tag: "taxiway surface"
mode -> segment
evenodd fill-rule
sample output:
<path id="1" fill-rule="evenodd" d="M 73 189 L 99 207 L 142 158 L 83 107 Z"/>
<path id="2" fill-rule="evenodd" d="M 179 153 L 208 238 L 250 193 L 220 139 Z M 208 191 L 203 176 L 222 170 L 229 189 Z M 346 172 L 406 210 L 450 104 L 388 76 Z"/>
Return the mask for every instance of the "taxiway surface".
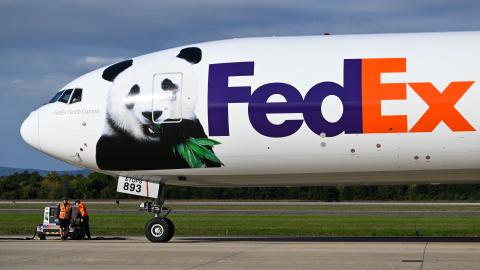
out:
<path id="1" fill-rule="evenodd" d="M 421 239 L 398 241 L 388 242 L 388 239 L 354 238 L 350 241 L 342 242 L 321 238 L 221 238 L 183 237 L 175 238 L 169 243 L 150 243 L 142 237 L 130 237 L 125 240 L 101 240 L 82 241 L 38 240 L 24 241 L 0 239 L 0 269 L 90 269 L 245 269 L 326 269 L 330 270 L 341 269 L 366 269 L 370 270 L 381 269 L 480 269 L 480 243 L 475 241 L 456 242 L 455 238 L 444 242 Z"/>

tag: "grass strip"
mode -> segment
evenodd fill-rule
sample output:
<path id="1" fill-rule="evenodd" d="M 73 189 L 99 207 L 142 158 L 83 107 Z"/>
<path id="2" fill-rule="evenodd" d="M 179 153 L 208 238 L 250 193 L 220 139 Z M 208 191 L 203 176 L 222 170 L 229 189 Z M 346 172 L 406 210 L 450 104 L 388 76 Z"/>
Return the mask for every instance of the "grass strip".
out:
<path id="1" fill-rule="evenodd" d="M 169 216 L 176 226 L 176 236 L 417 236 L 480 236 L 480 217 L 408 217 L 374 216 L 330 216 L 308 215 L 219 215 L 173 214 Z M 92 216 L 90 221 L 92 233 L 97 236 L 106 235 L 143 235 L 144 226 L 147 220 L 151 218 L 151 214 L 144 213 L 132 214 L 104 214 Z M 31 235 L 36 227 L 41 221 L 41 214 L 18 213 L 0 213 L 0 235 Z"/>

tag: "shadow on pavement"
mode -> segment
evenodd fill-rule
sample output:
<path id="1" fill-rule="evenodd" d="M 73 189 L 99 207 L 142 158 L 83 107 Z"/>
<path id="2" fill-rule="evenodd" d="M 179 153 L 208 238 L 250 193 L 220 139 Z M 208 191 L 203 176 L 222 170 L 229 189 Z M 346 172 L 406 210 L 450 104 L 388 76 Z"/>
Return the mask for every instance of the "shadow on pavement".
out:
<path id="1" fill-rule="evenodd" d="M 67 240 L 70 241 L 75 241 L 75 242 L 79 241 L 83 241 L 102 240 L 126 240 L 129 238 L 123 237 L 92 237 L 92 239 L 90 240 Z M 7 240 L 12 240 L 16 241 L 21 240 L 36 240 L 38 239 L 34 239 L 34 237 L 0 237 L 0 241 Z M 50 240 L 60 240 L 59 236 L 54 238 L 47 239 Z M 39 241 L 46 241 L 44 240 L 38 240 Z"/>
<path id="2" fill-rule="evenodd" d="M 446 242 L 450 243 L 455 242 L 480 242 L 480 237 L 180 237 L 173 240 L 183 242 L 235 242 L 239 241 L 252 242 L 357 242 L 361 243 L 368 242 Z"/>

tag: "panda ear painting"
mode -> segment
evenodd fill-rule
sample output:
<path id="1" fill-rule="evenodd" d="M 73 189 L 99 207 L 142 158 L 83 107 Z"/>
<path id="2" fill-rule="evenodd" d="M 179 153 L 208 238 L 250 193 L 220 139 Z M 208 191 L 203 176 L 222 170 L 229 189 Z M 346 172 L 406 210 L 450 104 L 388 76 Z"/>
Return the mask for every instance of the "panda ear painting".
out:
<path id="1" fill-rule="evenodd" d="M 118 75 L 119 74 L 132 65 L 133 61 L 134 60 L 130 59 L 112 65 L 108 67 L 103 71 L 102 78 L 108 81 L 112 82 Z"/>
<path id="2" fill-rule="evenodd" d="M 202 52 L 200 48 L 196 47 L 189 47 L 181 50 L 177 56 L 179 58 L 181 58 L 187 61 L 192 64 L 196 64 L 200 62 L 202 58 Z"/>

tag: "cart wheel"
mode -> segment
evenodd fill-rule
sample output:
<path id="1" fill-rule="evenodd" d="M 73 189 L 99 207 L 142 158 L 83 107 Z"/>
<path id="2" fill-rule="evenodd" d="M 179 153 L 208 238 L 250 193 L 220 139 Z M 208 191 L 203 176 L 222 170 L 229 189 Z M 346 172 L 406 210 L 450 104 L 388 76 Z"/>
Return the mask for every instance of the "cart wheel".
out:
<path id="1" fill-rule="evenodd" d="M 42 232 L 37 232 L 38 238 L 41 240 L 46 240 L 46 237 L 44 233 Z"/>

